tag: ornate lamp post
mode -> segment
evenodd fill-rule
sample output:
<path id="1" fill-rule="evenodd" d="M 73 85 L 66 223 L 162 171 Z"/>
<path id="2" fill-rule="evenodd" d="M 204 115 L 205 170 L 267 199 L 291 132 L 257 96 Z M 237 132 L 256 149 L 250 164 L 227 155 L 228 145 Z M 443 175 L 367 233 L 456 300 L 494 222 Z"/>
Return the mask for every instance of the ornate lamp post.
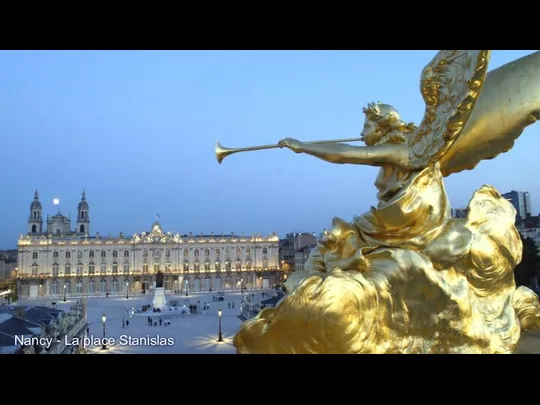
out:
<path id="1" fill-rule="evenodd" d="M 129 282 L 126 282 L 126 299 L 129 299 Z"/>
<path id="2" fill-rule="evenodd" d="M 65 303 L 67 299 L 66 296 L 66 290 L 67 286 L 65 283 L 63 287 L 64 289 L 64 295 L 63 300 Z"/>
<path id="3" fill-rule="evenodd" d="M 106 315 L 104 312 L 102 315 L 103 334 L 103 341 L 101 349 L 104 350 L 108 349 L 107 348 L 105 343 L 106 333 Z"/>
<path id="4" fill-rule="evenodd" d="M 218 309 L 218 330 L 218 342 L 223 342 L 222 331 L 222 324 L 221 320 L 222 314 L 222 310 L 220 309 Z"/>

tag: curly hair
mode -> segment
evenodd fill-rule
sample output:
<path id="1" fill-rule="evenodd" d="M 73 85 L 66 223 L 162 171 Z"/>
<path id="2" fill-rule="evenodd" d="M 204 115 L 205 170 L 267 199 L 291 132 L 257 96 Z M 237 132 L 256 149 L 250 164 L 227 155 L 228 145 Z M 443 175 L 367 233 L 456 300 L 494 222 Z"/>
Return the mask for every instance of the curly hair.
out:
<path id="1" fill-rule="evenodd" d="M 407 135 L 415 131 L 417 127 L 414 123 L 407 123 L 401 119 L 397 110 L 392 106 L 387 104 L 370 102 L 367 106 L 363 108 L 363 112 L 369 120 L 373 122 L 382 132 L 382 139 L 377 143 L 403 143 L 407 141 L 408 137 Z"/>

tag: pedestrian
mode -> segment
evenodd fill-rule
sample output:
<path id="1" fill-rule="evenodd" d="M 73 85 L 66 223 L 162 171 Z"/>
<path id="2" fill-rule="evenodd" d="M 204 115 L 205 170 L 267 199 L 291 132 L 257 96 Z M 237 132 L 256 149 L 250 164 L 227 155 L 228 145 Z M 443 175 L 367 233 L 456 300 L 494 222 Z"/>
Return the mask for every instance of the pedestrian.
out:
<path id="1" fill-rule="evenodd" d="M 125 328 L 125 321 L 126 320 L 122 319 L 122 328 Z"/>
<path id="2" fill-rule="evenodd" d="M 126 322 L 126 327 L 129 327 L 129 319 L 127 319 Z"/>

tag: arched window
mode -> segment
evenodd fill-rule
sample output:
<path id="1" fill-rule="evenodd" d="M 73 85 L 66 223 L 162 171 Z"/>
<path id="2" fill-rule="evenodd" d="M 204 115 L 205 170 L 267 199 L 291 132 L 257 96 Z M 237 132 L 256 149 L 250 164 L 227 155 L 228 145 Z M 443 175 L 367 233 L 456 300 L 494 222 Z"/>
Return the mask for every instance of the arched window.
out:
<path id="1" fill-rule="evenodd" d="M 105 279 L 101 279 L 100 284 L 100 291 L 103 295 L 104 294 L 107 292 L 107 281 Z"/>
<path id="2" fill-rule="evenodd" d="M 238 247 L 237 246 L 236 253 L 238 256 L 241 255 L 241 249 L 242 248 Z"/>
<path id="3" fill-rule="evenodd" d="M 106 274 L 106 263 L 104 262 L 103 261 L 100 265 L 100 273 L 102 274 Z"/>
<path id="4" fill-rule="evenodd" d="M 235 262 L 235 268 L 237 271 L 241 271 L 242 267 L 241 262 L 238 258 Z"/>
<path id="5" fill-rule="evenodd" d="M 58 263 L 54 263 L 52 267 L 53 276 L 58 276 L 59 274 L 59 267 Z"/>
<path id="6" fill-rule="evenodd" d="M 187 273 L 188 271 L 189 273 L 189 263 L 188 261 L 184 261 L 183 264 L 183 271 Z"/>
<path id="7" fill-rule="evenodd" d="M 215 266 L 215 270 L 217 271 L 221 271 L 221 263 L 220 261 L 216 261 Z"/>
<path id="8" fill-rule="evenodd" d="M 252 269 L 252 265 L 250 260 L 248 260 L 247 262 L 246 260 L 245 266 L 246 270 L 250 270 Z"/>
<path id="9" fill-rule="evenodd" d="M 65 269 L 64 274 L 67 276 L 71 275 L 71 265 L 70 263 L 66 263 L 65 265 Z"/>
<path id="10" fill-rule="evenodd" d="M 231 289 L 232 287 L 232 277 L 229 275 L 227 275 L 225 279 L 225 288 L 227 289 Z"/>
<path id="11" fill-rule="evenodd" d="M 78 295 L 82 295 L 83 291 L 83 283 L 81 279 L 79 277 L 76 282 L 76 289 L 75 293 Z"/>
<path id="12" fill-rule="evenodd" d="M 129 274 L 130 268 L 129 262 L 125 262 L 123 268 L 124 275 L 125 274 Z"/>
<path id="13" fill-rule="evenodd" d="M 54 279 L 53 279 L 50 286 L 50 294 L 53 295 L 58 295 L 58 280 Z"/>
<path id="14" fill-rule="evenodd" d="M 118 264 L 115 260 L 115 262 L 113 262 L 112 267 L 112 273 L 114 274 L 118 274 Z"/>
<path id="15" fill-rule="evenodd" d="M 249 246 L 245 249 L 246 254 L 250 254 L 251 250 Z"/>
<path id="16" fill-rule="evenodd" d="M 92 262 L 90 262 L 88 266 L 88 273 L 89 275 L 93 275 L 95 272 L 95 264 Z"/>
<path id="17" fill-rule="evenodd" d="M 186 247 L 186 249 L 184 249 L 183 253 L 184 257 L 188 257 L 189 255 L 189 251 Z"/>
<path id="18" fill-rule="evenodd" d="M 83 265 L 80 261 L 79 263 L 78 261 L 76 269 L 76 273 L 79 277 L 80 276 L 83 274 Z"/>
<path id="19" fill-rule="evenodd" d="M 206 260 L 204 264 L 204 267 L 205 271 L 210 271 L 210 261 L 208 260 Z"/>
<path id="20" fill-rule="evenodd" d="M 112 281 L 111 286 L 111 291 L 114 295 L 115 294 L 119 292 L 119 288 L 118 281 L 115 277 Z"/>
<path id="21" fill-rule="evenodd" d="M 195 261 L 194 266 L 194 270 L 195 272 L 199 272 L 200 270 L 200 263 L 197 259 L 197 261 Z"/>
<path id="22" fill-rule="evenodd" d="M 231 262 L 227 260 L 225 263 L 225 270 L 227 271 L 231 271 Z"/>
<path id="23" fill-rule="evenodd" d="M 93 279 L 91 279 L 88 281 L 87 288 L 87 293 L 91 295 L 94 294 L 95 290 L 95 283 Z"/>
<path id="24" fill-rule="evenodd" d="M 38 265 L 37 263 L 33 263 L 31 267 L 31 271 L 33 276 L 37 276 L 38 274 Z"/>
<path id="25" fill-rule="evenodd" d="M 216 256 L 219 256 L 220 254 L 220 249 L 218 248 L 216 248 L 215 251 Z"/>
<path id="26" fill-rule="evenodd" d="M 149 271 L 148 263 L 144 262 L 146 263 L 143 263 L 142 268 L 143 273 L 148 273 Z"/>
<path id="27" fill-rule="evenodd" d="M 195 249 L 194 254 L 197 258 L 199 255 L 199 249 Z"/>
<path id="28" fill-rule="evenodd" d="M 206 248 L 205 251 L 205 257 L 208 257 L 210 254 L 210 249 Z"/>

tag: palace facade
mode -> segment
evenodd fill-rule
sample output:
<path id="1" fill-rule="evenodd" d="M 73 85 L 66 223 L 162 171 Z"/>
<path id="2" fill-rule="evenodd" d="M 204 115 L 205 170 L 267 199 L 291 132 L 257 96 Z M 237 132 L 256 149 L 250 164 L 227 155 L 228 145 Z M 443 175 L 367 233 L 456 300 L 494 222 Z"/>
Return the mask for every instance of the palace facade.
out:
<path id="1" fill-rule="evenodd" d="M 199 235 L 164 232 L 159 221 L 154 222 L 150 231 L 127 237 L 123 235 L 103 237 L 98 233 L 91 235 L 89 208 L 84 191 L 78 207 L 76 227 L 72 230 L 71 219 L 59 213 L 46 217 L 46 228 L 43 229 L 43 213 L 37 190 L 30 208 L 27 234 L 20 237 L 18 243 L 18 293 L 20 298 L 50 298 L 57 299 L 93 296 L 148 294 L 155 284 L 155 274 L 159 271 L 164 272 L 164 286 L 167 291 L 186 295 L 190 292 L 269 288 L 280 280 L 278 244 L 280 239 L 274 233 L 266 237 L 259 235 Z"/>

